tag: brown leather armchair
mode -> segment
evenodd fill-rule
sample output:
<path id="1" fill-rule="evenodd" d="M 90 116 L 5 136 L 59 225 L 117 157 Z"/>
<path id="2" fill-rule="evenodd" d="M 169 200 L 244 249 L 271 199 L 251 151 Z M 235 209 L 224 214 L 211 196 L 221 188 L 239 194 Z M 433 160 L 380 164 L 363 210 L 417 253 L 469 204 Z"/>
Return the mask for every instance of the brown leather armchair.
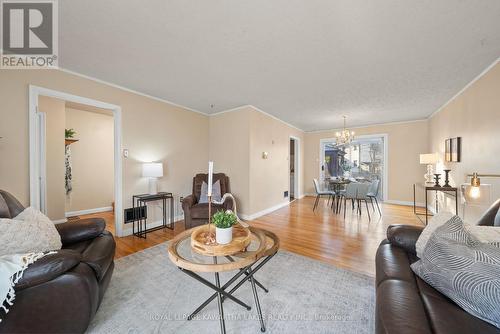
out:
<path id="1" fill-rule="evenodd" d="M 35 262 L 26 269 L 22 278 L 15 286 L 16 298 L 6 315 L 2 309 L 2 321 L 0 325 L 0 333 L 84 333 L 99 306 L 110 281 L 114 267 L 115 242 L 112 235 L 105 230 L 105 223 L 103 219 L 95 218 L 64 223 L 56 225 L 63 245 L 55 254 L 48 255 Z M 12 195 L 7 192 L 0 190 L 0 218 L 13 218 L 23 211 L 24 207 Z"/>
<path id="2" fill-rule="evenodd" d="M 204 180 L 208 184 L 208 174 L 197 174 L 193 179 L 192 194 L 183 199 L 182 204 L 184 215 L 185 227 L 187 229 L 207 223 L 208 219 L 208 203 L 198 203 L 200 198 L 202 184 Z M 222 197 L 226 193 L 230 193 L 230 186 L 229 177 L 222 173 L 213 174 L 213 183 L 219 180 L 221 188 L 221 193 Z M 233 210 L 233 203 L 231 199 L 227 199 L 223 205 L 212 204 L 212 214 L 220 210 Z"/>

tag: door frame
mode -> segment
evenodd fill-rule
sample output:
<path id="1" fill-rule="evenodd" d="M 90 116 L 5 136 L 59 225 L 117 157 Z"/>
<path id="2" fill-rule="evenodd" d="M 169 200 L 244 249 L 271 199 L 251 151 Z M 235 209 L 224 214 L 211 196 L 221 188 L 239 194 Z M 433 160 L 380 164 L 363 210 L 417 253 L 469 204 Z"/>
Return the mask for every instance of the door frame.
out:
<path id="1" fill-rule="evenodd" d="M 295 136 L 290 135 L 289 137 L 289 142 L 292 138 L 294 141 L 294 148 L 295 152 L 294 159 L 294 165 L 295 169 L 294 176 L 294 199 L 298 199 L 302 197 L 302 195 L 299 190 L 300 188 L 300 184 L 299 184 L 301 180 L 300 176 L 299 178 L 301 169 L 300 168 L 300 138 Z M 289 184 L 290 176 L 290 164 L 288 164 L 288 182 Z M 288 148 L 288 161 L 290 162 L 290 151 Z M 291 190 L 289 185 L 289 197 L 290 195 L 290 190 Z M 288 142 L 288 147 L 290 143 Z"/>
<path id="2" fill-rule="evenodd" d="M 383 190 L 383 201 L 388 201 L 388 177 L 389 165 L 388 138 L 388 134 L 382 133 L 383 134 L 355 135 L 355 139 L 364 139 L 379 138 L 383 138 L 384 146 L 384 161 L 383 180 L 382 184 Z M 321 168 L 325 160 L 323 147 L 325 143 L 333 142 L 336 143 L 336 138 L 321 138 L 319 146 L 319 164 L 318 162 L 319 172 L 318 177 L 321 178 L 322 170 Z"/>
<path id="3" fill-rule="evenodd" d="M 122 128 L 121 123 L 122 115 L 120 106 L 55 90 L 33 85 L 29 85 L 29 164 L 30 186 L 30 205 L 40 210 L 46 210 L 46 174 L 44 166 L 46 165 L 45 156 L 45 146 L 40 139 L 44 134 L 39 117 L 38 106 L 39 96 L 43 96 L 55 98 L 70 102 L 78 103 L 87 105 L 112 111 L 114 122 L 114 189 L 115 211 L 115 226 L 116 236 L 123 236 L 122 221 L 123 221 L 122 198 L 122 158 L 121 154 Z"/>

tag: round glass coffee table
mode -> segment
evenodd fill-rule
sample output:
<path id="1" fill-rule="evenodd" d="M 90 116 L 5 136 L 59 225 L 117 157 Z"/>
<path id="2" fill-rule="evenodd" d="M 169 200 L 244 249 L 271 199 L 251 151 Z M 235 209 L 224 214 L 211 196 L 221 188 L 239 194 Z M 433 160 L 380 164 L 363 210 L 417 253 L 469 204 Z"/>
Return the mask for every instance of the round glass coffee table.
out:
<path id="1" fill-rule="evenodd" d="M 250 306 L 239 299 L 233 296 L 234 292 L 242 286 L 245 282 L 250 281 L 257 311 L 261 326 L 261 331 L 265 333 L 265 325 L 263 319 L 257 291 L 257 286 L 267 293 L 268 291 L 254 276 L 277 252 L 279 248 L 279 238 L 272 232 L 260 228 L 249 227 L 250 233 L 250 242 L 245 249 L 229 254 L 222 255 L 216 252 L 212 254 L 201 252 L 191 245 L 191 235 L 197 228 L 187 230 L 176 236 L 169 244 L 168 252 L 170 260 L 183 272 L 215 291 L 215 293 L 197 308 L 187 319 L 190 320 L 216 298 L 218 299 L 219 314 L 221 333 L 226 333 L 224 317 L 223 302 L 228 299 L 251 311 Z M 235 275 L 221 286 L 219 272 L 238 271 Z M 213 272 L 215 277 L 215 284 L 198 275 L 197 272 Z"/>

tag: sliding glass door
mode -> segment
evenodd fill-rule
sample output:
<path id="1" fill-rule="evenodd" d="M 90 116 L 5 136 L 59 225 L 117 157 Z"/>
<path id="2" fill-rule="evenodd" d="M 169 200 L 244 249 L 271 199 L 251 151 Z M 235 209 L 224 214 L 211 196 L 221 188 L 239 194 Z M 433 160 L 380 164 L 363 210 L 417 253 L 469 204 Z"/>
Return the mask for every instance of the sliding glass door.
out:
<path id="1" fill-rule="evenodd" d="M 384 149 L 385 145 L 383 136 L 361 136 L 356 138 L 353 142 L 347 145 L 337 145 L 334 139 L 321 141 L 320 175 L 321 181 L 326 181 L 330 178 L 348 178 L 354 181 L 361 182 L 371 182 L 379 179 L 379 189 L 378 198 L 383 199 L 383 194 L 385 155 Z"/>

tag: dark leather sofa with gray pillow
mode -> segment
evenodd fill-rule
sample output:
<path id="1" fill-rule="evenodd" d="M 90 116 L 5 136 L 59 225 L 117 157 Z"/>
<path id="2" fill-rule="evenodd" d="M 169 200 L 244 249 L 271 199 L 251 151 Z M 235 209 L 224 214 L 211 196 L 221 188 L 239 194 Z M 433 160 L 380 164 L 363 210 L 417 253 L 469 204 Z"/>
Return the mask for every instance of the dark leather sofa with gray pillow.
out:
<path id="1" fill-rule="evenodd" d="M 16 297 L 7 314 L 2 311 L 2 321 L 0 325 L 0 333 L 84 333 L 98 308 L 110 281 L 114 267 L 115 242 L 113 236 L 105 230 L 105 221 L 97 218 L 64 223 L 56 225 L 63 245 L 57 253 L 45 256 L 28 267 L 24 273 L 23 277 L 15 286 Z M 19 201 L 7 192 L 0 190 L 0 218 L 13 218 L 25 209 Z"/>
<path id="2" fill-rule="evenodd" d="M 453 302 L 415 275 L 409 266 L 417 260 L 415 244 L 424 227 L 404 225 L 391 225 L 387 231 L 387 239 L 382 242 L 378 249 L 376 257 L 376 334 L 424 334 L 428 333 L 449 334 L 461 333 L 466 334 L 487 334 L 491 333 L 500 334 L 500 329 L 466 312 Z M 489 208 L 479 221 L 478 225 L 489 226 L 500 226 L 500 199 Z"/>

